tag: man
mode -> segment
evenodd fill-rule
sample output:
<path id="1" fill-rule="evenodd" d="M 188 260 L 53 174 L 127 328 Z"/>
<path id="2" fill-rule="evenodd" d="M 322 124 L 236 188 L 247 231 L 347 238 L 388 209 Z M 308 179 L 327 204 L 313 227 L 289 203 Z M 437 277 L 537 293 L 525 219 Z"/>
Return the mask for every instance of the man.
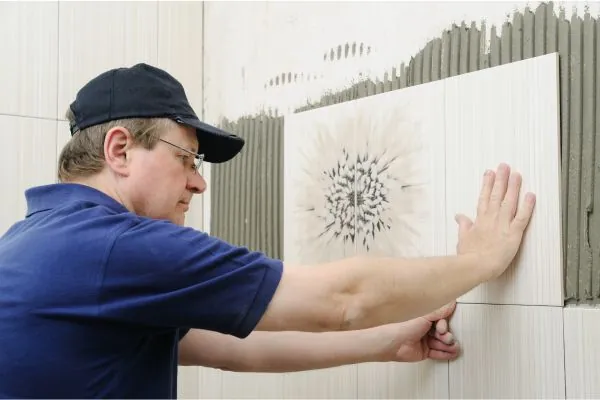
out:
<path id="1" fill-rule="evenodd" d="M 405 361 L 438 355 L 436 349 L 452 355 L 455 350 L 444 319 L 450 314 L 455 299 L 481 283 L 500 276 L 514 258 L 534 208 L 534 194 L 526 194 L 522 207 L 518 207 L 521 178 L 504 164 L 484 175 L 476 219 L 459 216 L 458 255 L 415 259 L 353 258 L 311 266 L 294 266 L 230 244 L 182 225 L 192 196 L 204 192 L 207 184 L 198 172 L 199 162 L 225 163 L 240 152 L 243 140 L 200 122 L 188 102 L 182 85 L 166 72 L 142 63 L 133 67 L 110 70 L 93 79 L 80 90 L 68 113 L 72 137 L 59 156 L 59 183 L 27 189 L 27 217 L 13 225 L 0 240 L 0 395 L 8 397 L 144 397 L 175 397 L 177 361 L 233 369 L 250 370 L 248 359 L 260 362 L 253 370 L 299 370 L 365 360 L 345 347 L 345 360 L 320 353 L 328 343 L 378 336 L 394 343 L 385 353 L 388 359 L 401 359 L 402 351 L 417 351 Z M 280 350 L 295 348 L 310 353 L 296 363 L 287 361 Z M 444 320 L 437 325 L 437 341 L 428 341 L 426 333 L 435 320 Z M 320 337 L 319 353 L 312 352 L 306 338 Z M 426 320 L 418 317 L 450 304 Z M 270 354 L 257 359 L 256 351 Z"/>

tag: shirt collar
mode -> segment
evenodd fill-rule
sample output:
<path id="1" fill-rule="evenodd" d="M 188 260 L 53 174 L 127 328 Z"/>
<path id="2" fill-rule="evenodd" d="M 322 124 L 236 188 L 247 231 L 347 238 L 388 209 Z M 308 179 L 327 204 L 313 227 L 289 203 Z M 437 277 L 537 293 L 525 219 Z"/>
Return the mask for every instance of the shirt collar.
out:
<path id="1" fill-rule="evenodd" d="M 53 184 L 38 186 L 26 190 L 25 194 L 27 205 L 27 218 L 35 213 L 55 208 L 71 202 L 89 202 L 110 208 L 117 212 L 130 212 L 123 205 L 111 197 L 97 189 L 82 184 L 68 183 Z"/>

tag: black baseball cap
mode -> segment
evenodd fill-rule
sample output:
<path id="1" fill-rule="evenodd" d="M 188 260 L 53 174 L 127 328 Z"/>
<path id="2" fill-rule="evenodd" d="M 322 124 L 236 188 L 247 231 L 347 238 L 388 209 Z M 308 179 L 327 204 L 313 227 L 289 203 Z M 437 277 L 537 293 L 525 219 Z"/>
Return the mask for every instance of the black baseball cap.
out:
<path id="1" fill-rule="evenodd" d="M 133 66 L 112 69 L 95 77 L 79 90 L 74 101 L 70 106 L 75 118 L 70 127 L 71 135 L 88 127 L 113 120 L 127 118 L 169 118 L 176 122 L 196 129 L 200 149 L 199 153 L 204 154 L 204 161 L 212 163 L 221 163 L 230 160 L 240 152 L 245 143 L 242 138 L 200 121 L 190 105 L 183 87 L 179 81 L 163 70 L 144 63 L 140 63 Z"/>

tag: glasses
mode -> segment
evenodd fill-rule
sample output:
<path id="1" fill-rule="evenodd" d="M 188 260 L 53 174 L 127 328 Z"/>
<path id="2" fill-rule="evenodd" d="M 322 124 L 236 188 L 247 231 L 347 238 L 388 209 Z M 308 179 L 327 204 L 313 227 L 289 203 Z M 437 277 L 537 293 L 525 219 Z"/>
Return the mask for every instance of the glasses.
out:
<path id="1" fill-rule="evenodd" d="M 194 170 L 198 173 L 200 166 L 201 166 L 205 156 L 202 154 L 195 153 L 191 151 L 163 139 L 159 138 L 158 140 L 159 140 L 172 146 L 191 155 L 195 158 L 194 166 Z"/>

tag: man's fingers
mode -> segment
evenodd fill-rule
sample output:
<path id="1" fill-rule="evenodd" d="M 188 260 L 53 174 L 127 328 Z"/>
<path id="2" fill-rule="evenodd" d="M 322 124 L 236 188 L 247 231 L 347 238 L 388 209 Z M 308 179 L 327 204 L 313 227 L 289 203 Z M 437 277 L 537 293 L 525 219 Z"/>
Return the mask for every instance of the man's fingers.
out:
<path id="1" fill-rule="evenodd" d="M 447 332 L 443 334 L 436 332 L 433 334 L 433 338 L 434 338 L 447 345 L 452 345 L 455 341 L 454 335 L 451 332 Z"/>
<path id="2" fill-rule="evenodd" d="M 490 197 L 489 202 L 489 208 L 497 212 L 503 200 L 504 200 L 507 189 L 509 176 L 510 176 L 510 168 L 506 163 L 501 163 L 498 167 L 496 176 Z"/>
<path id="3" fill-rule="evenodd" d="M 477 210 L 478 215 L 485 213 L 487 209 L 494 184 L 495 178 L 495 172 L 490 170 L 486 170 L 484 174 L 482 181 L 482 185 L 479 198 Z"/>
<path id="4" fill-rule="evenodd" d="M 456 359 L 459 355 L 459 351 L 453 352 L 448 352 L 436 350 L 430 350 L 428 358 L 434 360 L 447 361 Z"/>
<path id="5" fill-rule="evenodd" d="M 444 335 L 444 334 L 448 333 L 449 329 L 448 328 L 448 323 L 446 319 L 441 319 L 435 323 L 435 332 L 440 335 Z"/>
<path id="6" fill-rule="evenodd" d="M 456 341 L 451 344 L 447 344 L 443 342 L 433 338 L 429 338 L 427 345 L 431 349 L 448 352 L 454 352 L 458 350 L 458 344 Z"/>
<path id="7" fill-rule="evenodd" d="M 515 216 L 517 209 L 519 201 L 520 189 L 521 191 L 522 178 L 520 174 L 514 171 L 510 176 L 507 189 L 506 194 L 501 206 L 501 216 L 509 225 Z"/>
<path id="8" fill-rule="evenodd" d="M 463 214 L 458 214 L 455 216 L 455 220 L 459 227 L 459 234 L 469 229 L 470 229 L 473 224 L 472 220 Z"/>
<path id="9" fill-rule="evenodd" d="M 425 319 L 430 322 L 435 322 L 442 319 L 448 318 L 454 311 L 456 307 L 456 303 L 455 301 L 445 305 L 438 309 L 424 316 Z"/>
<path id="10" fill-rule="evenodd" d="M 513 221 L 512 226 L 522 232 L 525 230 L 530 220 L 534 210 L 536 201 L 536 196 L 532 193 L 528 192 L 525 196 L 524 200 L 519 208 Z"/>

